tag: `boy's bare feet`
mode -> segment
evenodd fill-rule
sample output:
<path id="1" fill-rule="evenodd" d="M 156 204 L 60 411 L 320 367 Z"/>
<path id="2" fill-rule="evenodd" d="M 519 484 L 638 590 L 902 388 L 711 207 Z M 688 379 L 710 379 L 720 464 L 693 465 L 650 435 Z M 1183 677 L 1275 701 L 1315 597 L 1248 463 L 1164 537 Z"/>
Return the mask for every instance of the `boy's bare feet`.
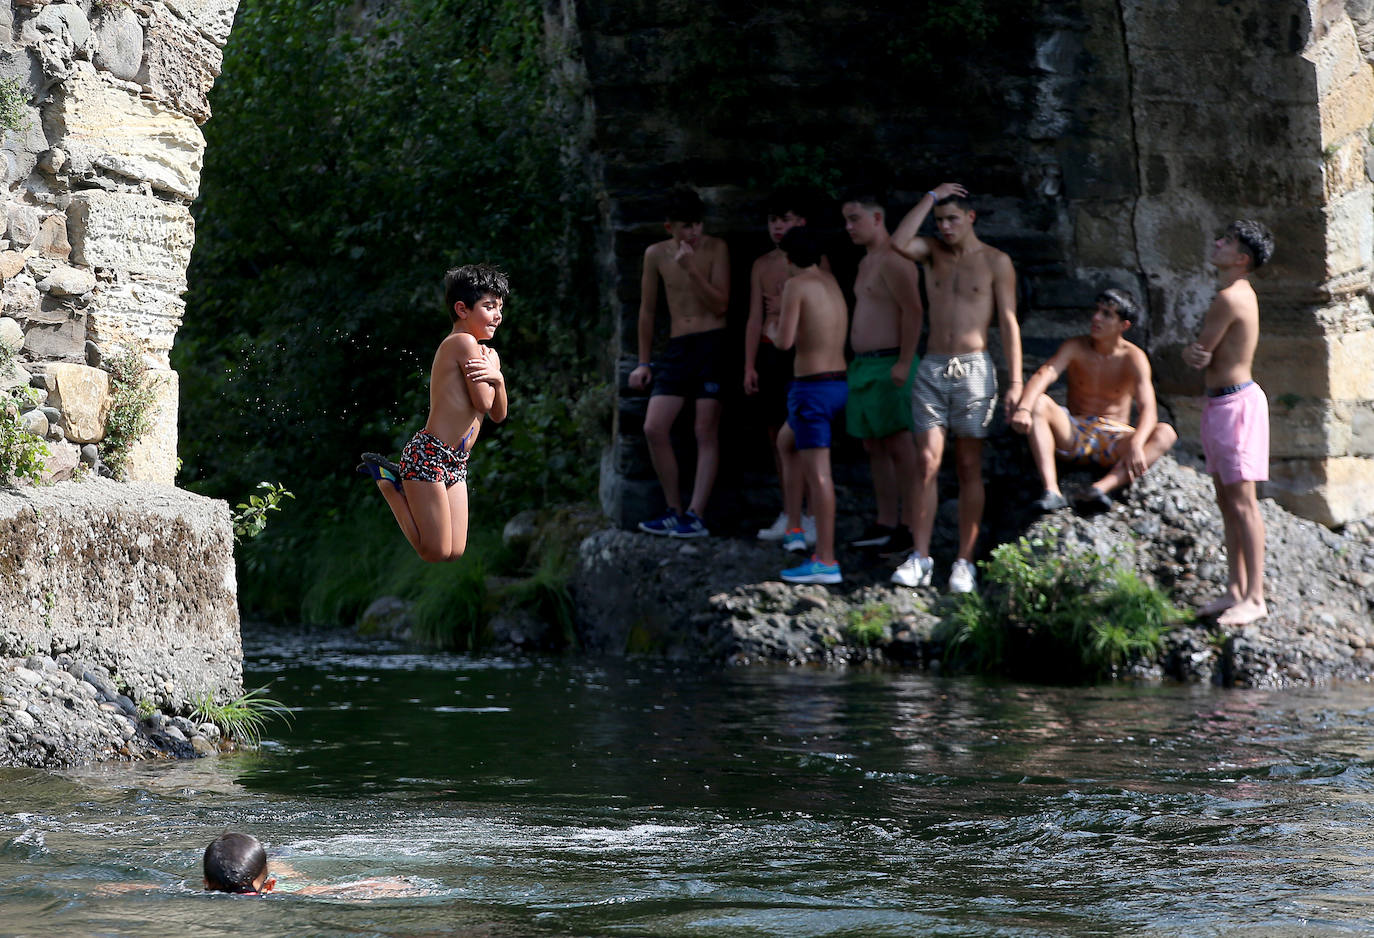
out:
<path id="1" fill-rule="evenodd" d="M 1219 616 L 1217 620 L 1219 625 L 1246 625 L 1257 621 L 1267 616 L 1267 605 L 1262 601 L 1245 599 L 1232 606 Z"/>
<path id="2" fill-rule="evenodd" d="M 1198 617 L 1208 617 L 1215 616 L 1225 611 L 1238 603 L 1240 599 L 1227 592 L 1203 605 L 1197 612 Z"/>

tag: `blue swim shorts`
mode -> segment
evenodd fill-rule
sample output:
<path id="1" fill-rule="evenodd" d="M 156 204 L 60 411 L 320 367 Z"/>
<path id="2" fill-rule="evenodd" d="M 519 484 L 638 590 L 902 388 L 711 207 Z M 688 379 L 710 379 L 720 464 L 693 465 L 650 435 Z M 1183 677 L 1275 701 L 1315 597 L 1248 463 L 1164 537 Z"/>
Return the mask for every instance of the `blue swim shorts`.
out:
<path id="1" fill-rule="evenodd" d="M 844 407 L 848 397 L 848 387 L 844 371 L 821 373 L 794 378 L 788 390 L 788 425 L 793 430 L 797 449 L 829 448 L 831 444 L 831 423 Z"/>

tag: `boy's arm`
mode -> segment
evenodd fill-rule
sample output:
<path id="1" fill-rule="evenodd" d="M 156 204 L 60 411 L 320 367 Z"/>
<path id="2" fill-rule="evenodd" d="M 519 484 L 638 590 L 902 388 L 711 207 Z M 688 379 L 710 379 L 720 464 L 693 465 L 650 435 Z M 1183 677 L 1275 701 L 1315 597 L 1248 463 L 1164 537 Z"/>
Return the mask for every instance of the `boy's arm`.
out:
<path id="1" fill-rule="evenodd" d="M 994 265 L 994 294 L 1009 383 L 1005 398 L 1006 418 L 1010 418 L 1023 392 L 1022 383 L 1022 353 L 1019 326 L 1016 314 L 1016 273 L 1008 255 L 999 252 Z"/>
<path id="2" fill-rule="evenodd" d="M 704 275 L 696 264 L 691 263 L 693 251 L 684 241 L 679 247 L 677 261 L 687 273 L 694 288 L 709 310 L 717 315 L 724 314 L 728 306 L 729 290 L 729 269 L 728 254 L 723 241 L 712 237 L 707 255 L 707 271 Z"/>
<path id="3" fill-rule="evenodd" d="M 1129 479 L 1133 480 L 1144 473 L 1148 467 L 1143 448 L 1158 424 L 1157 403 L 1152 383 L 1152 373 L 1148 358 L 1143 351 L 1135 350 L 1132 356 L 1136 374 L 1136 382 L 1134 393 L 1138 411 L 1135 431 L 1130 440 L 1128 453 L 1124 456 Z"/>
<path id="4" fill-rule="evenodd" d="M 461 371 L 469 398 L 478 413 L 489 415 L 496 423 L 504 420 L 506 413 L 506 402 L 504 378 L 499 369 L 499 359 L 494 350 L 483 348 L 472 336 L 460 335 L 458 341 L 457 355 L 461 364 Z"/>
<path id="5" fill-rule="evenodd" d="M 758 390 L 758 377 L 756 369 L 757 352 L 762 333 L 763 311 L 763 289 L 761 273 L 761 260 L 756 260 L 751 270 L 750 287 L 750 307 L 745 329 L 745 357 L 743 381 L 745 394 L 755 394 Z"/>
<path id="6" fill-rule="evenodd" d="M 967 195 L 966 190 L 960 184 L 949 182 L 941 184 L 924 194 L 902 220 L 892 235 L 892 243 L 900 252 L 914 260 L 921 260 L 929 255 L 929 245 L 917 235 L 921 225 L 934 207 L 937 201 L 950 195 Z"/>
<path id="7" fill-rule="evenodd" d="M 654 252 L 657 245 L 651 245 L 645 252 L 642 271 L 640 291 L 641 295 L 637 326 L 638 356 L 636 368 L 629 375 L 628 383 L 632 389 L 641 390 L 649 386 L 652 376 L 650 365 L 658 292 L 659 276 Z"/>
<path id="8" fill-rule="evenodd" d="M 781 311 L 773 343 L 780 349 L 787 350 L 795 345 L 799 321 L 802 293 L 802 285 L 797 280 L 788 280 L 784 286 L 781 299 Z"/>
<path id="9" fill-rule="evenodd" d="M 900 255 L 886 255 L 880 275 L 898 306 L 899 318 L 899 356 L 891 371 L 890 377 L 895 387 L 905 386 L 914 359 L 923 321 L 923 308 L 920 300 L 918 274 L 915 264 Z"/>
<path id="10" fill-rule="evenodd" d="M 1062 343 L 1053 356 L 1038 368 L 1024 389 L 1010 419 L 1010 425 L 1014 431 L 1025 434 L 1029 432 L 1032 422 L 1033 411 L 1039 398 L 1067 369 L 1074 359 L 1079 350 L 1079 339 L 1073 338 Z"/>
<path id="11" fill-rule="evenodd" d="M 1206 314 L 1201 332 L 1196 341 L 1183 349 L 1183 357 L 1186 364 L 1195 369 L 1203 369 L 1209 365 L 1216 349 L 1221 343 L 1238 314 L 1230 296 L 1222 292 L 1215 297 Z"/>

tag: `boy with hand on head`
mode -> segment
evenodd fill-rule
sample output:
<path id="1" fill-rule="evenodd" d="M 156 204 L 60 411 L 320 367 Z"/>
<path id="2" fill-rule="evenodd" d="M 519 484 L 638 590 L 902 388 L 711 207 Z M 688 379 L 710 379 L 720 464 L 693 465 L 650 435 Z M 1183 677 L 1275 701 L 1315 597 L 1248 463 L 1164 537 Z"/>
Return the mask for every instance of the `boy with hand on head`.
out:
<path id="1" fill-rule="evenodd" d="M 776 348 L 766 333 L 777 323 L 781 308 L 781 292 L 790 272 L 786 255 L 778 245 L 787 231 L 807 224 L 804 191 L 795 187 L 784 187 L 771 194 L 767 206 L 767 230 L 774 247 L 755 261 L 751 270 L 749 315 L 745 330 L 745 354 L 743 384 L 745 394 L 754 397 L 765 421 L 780 482 L 782 470 L 777 443 L 778 433 L 787 420 L 787 390 L 792 377 L 793 351 Z M 788 532 L 785 508 L 771 526 L 758 531 L 758 539 L 768 541 L 783 541 Z M 815 520 L 804 513 L 801 520 L 804 540 L 787 539 L 788 549 L 802 550 L 815 542 Z M 829 270 L 828 262 L 823 255 L 819 263 L 822 269 Z"/>
<path id="2" fill-rule="evenodd" d="M 669 194 L 665 225 L 669 237 L 646 248 L 643 263 L 638 328 L 638 366 L 629 374 L 629 386 L 637 391 L 653 385 L 643 427 L 650 455 L 667 503 L 666 514 L 639 524 L 639 529 L 650 534 L 687 538 L 710 535 L 702 519 L 718 470 L 721 390 L 727 356 L 725 318 L 729 294 L 729 263 L 725 242 L 703 233 L 704 205 L 695 191 L 681 186 Z M 694 400 L 697 459 L 691 502 L 682 510 L 679 469 L 671 438 L 671 427 L 688 399 Z M 670 323 L 670 339 L 661 359 L 650 362 L 659 283 L 665 287 Z"/>
<path id="3" fill-rule="evenodd" d="M 1022 392 L 1022 368 L 1019 326 L 1016 316 L 1015 271 L 1008 255 L 982 242 L 973 229 L 977 216 L 965 189 L 957 183 L 945 183 L 926 193 L 900 224 L 891 241 L 898 251 L 927 267 L 930 334 L 925 358 L 919 364 L 911 396 L 919 466 L 909 494 L 913 504 L 913 551 L 891 576 L 894 582 L 913 587 L 931 583 L 933 563 L 928 553 L 937 509 L 937 478 L 948 434 L 953 436 L 959 487 L 958 548 L 947 586 L 952 593 L 972 592 L 976 587 L 973 557 L 984 506 L 982 448 L 996 409 L 998 392 L 995 368 L 988 350 L 989 330 L 995 318 L 999 325 L 1009 381 L 1003 407 L 1009 420 Z M 933 208 L 938 237 L 922 237 L 916 232 Z"/>
<path id="4" fill-rule="evenodd" d="M 1265 530 L 1257 499 L 1256 482 L 1268 480 L 1269 420 L 1266 396 L 1251 374 L 1259 333 L 1258 299 L 1248 277 L 1271 258 L 1275 241 L 1266 227 L 1254 220 L 1237 220 L 1213 244 L 1209 259 L 1217 272 L 1219 291 L 1207 311 L 1199 339 L 1184 349 L 1182 358 L 1189 367 L 1205 370 L 1207 401 L 1201 416 L 1200 430 L 1206 461 L 1223 519 L 1228 559 L 1228 582 L 1225 592 L 1199 609 L 1199 616 L 1217 616 L 1218 625 L 1244 625 L 1265 617 L 1264 576 Z"/>
<path id="5" fill-rule="evenodd" d="M 1012 430 L 1029 436 L 1030 449 L 1046 490 L 1033 507 L 1043 512 L 1055 511 L 1068 505 L 1058 485 L 1056 456 L 1075 462 L 1092 462 L 1109 471 L 1091 486 L 1079 503 L 1082 510 L 1095 513 L 1110 508 L 1112 491 L 1135 480 L 1172 447 L 1178 436 L 1170 425 L 1159 423 L 1149 360 L 1142 349 L 1126 340 L 1123 335 L 1140 316 L 1134 298 L 1124 290 L 1113 288 L 1099 294 L 1090 323 L 1090 333 L 1068 339 L 1028 382 L 1011 419 Z M 1061 406 L 1044 393 L 1062 374 L 1067 376 L 1068 407 Z M 1138 408 L 1138 423 L 1134 428 L 1129 424 L 1133 399 Z"/>
<path id="6" fill-rule="evenodd" d="M 788 392 L 788 420 L 777 438 L 782 463 L 785 507 L 788 517 L 789 537 L 801 539 L 800 520 L 803 489 L 809 492 L 817 528 L 815 552 L 806 563 L 781 571 L 783 581 L 798 583 L 840 583 L 843 577 L 834 550 L 835 496 L 830 469 L 831 422 L 849 397 L 845 371 L 844 348 L 848 316 L 844 297 L 834 277 L 820 266 L 821 254 L 818 238 L 802 226 L 788 231 L 780 242 L 793 274 L 782 289 L 780 317 L 768 327 L 771 340 L 781 349 L 795 348 L 794 377 Z"/>
<path id="7" fill-rule="evenodd" d="M 506 387 L 496 351 L 480 343 L 491 339 L 502 320 L 502 307 L 510 289 L 506 275 L 492 266 L 479 264 L 450 269 L 445 278 L 445 300 L 453 331 L 440 343 L 433 360 L 430 384 L 430 413 L 425 425 L 404 448 L 399 466 L 375 453 L 364 453 L 358 471 L 373 477 L 406 538 L 422 559 L 431 562 L 456 560 L 465 550 L 468 525 L 467 462 L 484 416 L 500 423 L 507 415 Z"/>
<path id="8" fill-rule="evenodd" d="M 852 241 L 866 250 L 856 273 L 850 343 L 855 353 L 847 371 L 850 398 L 846 413 L 848 434 L 861 440 L 869 457 L 876 501 L 876 519 L 851 546 L 894 552 L 908 550 L 914 505 L 910 498 L 901 498 L 901 490 L 917 473 L 910 393 L 923 314 L 919 291 L 919 276 L 916 265 L 893 249 L 882 204 L 873 194 L 853 193 L 841 204 L 846 229 Z"/>

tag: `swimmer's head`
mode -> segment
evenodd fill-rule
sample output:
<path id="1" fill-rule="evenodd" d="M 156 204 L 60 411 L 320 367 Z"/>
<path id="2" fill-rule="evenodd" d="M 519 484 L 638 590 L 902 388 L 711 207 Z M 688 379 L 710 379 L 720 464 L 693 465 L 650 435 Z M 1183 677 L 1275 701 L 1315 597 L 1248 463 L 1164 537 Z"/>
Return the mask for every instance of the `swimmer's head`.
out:
<path id="1" fill-rule="evenodd" d="M 1237 248 L 1250 259 L 1250 270 L 1258 269 L 1271 258 L 1274 250 L 1274 239 L 1268 228 L 1258 221 L 1247 219 L 1239 219 L 1230 224 L 1224 234 L 1235 239 Z"/>
<path id="2" fill-rule="evenodd" d="M 261 894 L 269 891 L 275 886 L 275 880 L 268 877 L 267 859 L 264 847 L 255 837 L 244 833 L 226 832 L 210 843 L 205 850 L 203 862 L 204 884 L 207 890 L 241 894 Z"/>
<path id="3" fill-rule="evenodd" d="M 819 263 L 823 252 L 819 238 L 805 226 L 792 227 L 782 236 L 779 246 L 786 255 L 789 263 L 798 268 L 807 268 Z"/>
<path id="4" fill-rule="evenodd" d="M 445 304 L 452 322 L 457 322 L 459 318 L 455 306 L 461 302 L 468 310 L 474 307 L 487 295 L 504 302 L 509 294 L 509 283 L 507 275 L 496 267 L 485 264 L 471 264 L 452 269 L 447 272 L 444 280 Z"/>

